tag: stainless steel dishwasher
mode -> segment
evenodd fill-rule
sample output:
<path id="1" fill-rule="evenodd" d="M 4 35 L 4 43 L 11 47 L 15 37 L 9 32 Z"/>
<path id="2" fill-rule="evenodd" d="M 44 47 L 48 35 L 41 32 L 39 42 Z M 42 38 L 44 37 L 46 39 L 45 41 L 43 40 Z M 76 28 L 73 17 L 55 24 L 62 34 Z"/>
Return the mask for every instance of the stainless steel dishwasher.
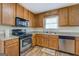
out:
<path id="1" fill-rule="evenodd" d="M 59 50 L 70 53 L 75 53 L 75 37 L 69 36 L 59 36 Z"/>

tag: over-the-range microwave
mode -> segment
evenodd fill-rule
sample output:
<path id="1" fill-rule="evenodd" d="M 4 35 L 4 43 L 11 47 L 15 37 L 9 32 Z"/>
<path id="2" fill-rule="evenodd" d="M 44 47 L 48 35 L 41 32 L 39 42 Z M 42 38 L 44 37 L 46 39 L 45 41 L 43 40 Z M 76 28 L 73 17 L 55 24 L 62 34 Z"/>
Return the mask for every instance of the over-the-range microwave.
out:
<path id="1" fill-rule="evenodd" d="M 18 17 L 15 18 L 16 23 L 15 21 L 16 26 L 21 27 L 28 27 L 28 23 L 29 21 L 25 19 Z"/>

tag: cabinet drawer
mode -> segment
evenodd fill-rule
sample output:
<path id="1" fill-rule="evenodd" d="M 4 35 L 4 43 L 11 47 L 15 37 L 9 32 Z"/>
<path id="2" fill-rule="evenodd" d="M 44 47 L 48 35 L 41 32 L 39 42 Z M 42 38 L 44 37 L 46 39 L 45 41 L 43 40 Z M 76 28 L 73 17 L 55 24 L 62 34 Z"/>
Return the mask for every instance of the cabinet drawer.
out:
<path id="1" fill-rule="evenodd" d="M 19 46 L 18 42 L 16 42 L 14 43 L 9 45 L 5 45 L 5 48 L 7 48 L 11 46 L 15 46 L 13 45 L 18 46 Z"/>
<path id="2" fill-rule="evenodd" d="M 17 43 L 19 39 L 10 39 L 12 40 L 7 40 L 5 41 L 5 45 L 9 45 L 15 43 L 16 41 Z"/>

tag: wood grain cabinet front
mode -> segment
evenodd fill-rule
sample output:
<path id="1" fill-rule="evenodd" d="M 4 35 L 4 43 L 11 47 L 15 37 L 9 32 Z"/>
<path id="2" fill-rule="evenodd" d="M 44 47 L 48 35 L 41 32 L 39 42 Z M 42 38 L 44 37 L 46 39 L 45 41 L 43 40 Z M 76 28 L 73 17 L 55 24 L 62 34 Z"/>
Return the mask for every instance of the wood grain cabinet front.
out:
<path id="1" fill-rule="evenodd" d="M 2 4 L 0 2 L 0 23 L 1 25 L 2 13 Z"/>
<path id="2" fill-rule="evenodd" d="M 34 28 L 35 26 L 35 17 L 33 13 L 31 12 L 29 12 L 29 27 L 30 27 Z"/>
<path id="3" fill-rule="evenodd" d="M 36 22 L 35 23 L 37 28 L 43 28 L 43 23 L 44 15 L 42 14 L 36 14 L 35 16 L 35 20 Z"/>
<path id="4" fill-rule="evenodd" d="M 26 9 L 24 9 L 24 19 L 29 20 L 29 11 Z"/>
<path id="5" fill-rule="evenodd" d="M 79 37 L 76 37 L 76 46 L 75 50 L 76 48 L 76 53 L 74 54 L 79 55 Z"/>
<path id="6" fill-rule="evenodd" d="M 46 47 L 48 47 L 48 35 L 42 34 L 42 40 L 41 38 L 42 41 L 41 46 Z"/>
<path id="7" fill-rule="evenodd" d="M 47 36 L 49 37 L 48 41 L 49 39 L 48 43 L 49 41 L 48 47 L 52 49 L 58 49 L 58 36 L 52 35 Z"/>
<path id="8" fill-rule="evenodd" d="M 36 34 L 33 34 L 32 37 L 32 46 L 35 46 L 36 44 Z"/>
<path id="9" fill-rule="evenodd" d="M 5 43 L 5 52 L 4 50 L 5 55 L 10 56 L 19 56 L 19 39 L 12 39 L 10 40 L 6 40 Z"/>
<path id="10" fill-rule="evenodd" d="M 15 25 L 15 8 L 16 4 L 12 3 L 3 3 L 2 6 L 2 24 L 7 25 Z"/>
<path id="11" fill-rule="evenodd" d="M 69 21 L 68 14 L 68 8 L 63 8 L 59 9 L 59 26 L 68 26 L 68 19 Z"/>
<path id="12" fill-rule="evenodd" d="M 24 8 L 18 4 L 16 6 L 16 16 L 22 18 L 24 18 Z"/>
<path id="13" fill-rule="evenodd" d="M 79 26 L 79 4 L 71 6 L 69 8 L 69 25 L 74 26 Z"/>

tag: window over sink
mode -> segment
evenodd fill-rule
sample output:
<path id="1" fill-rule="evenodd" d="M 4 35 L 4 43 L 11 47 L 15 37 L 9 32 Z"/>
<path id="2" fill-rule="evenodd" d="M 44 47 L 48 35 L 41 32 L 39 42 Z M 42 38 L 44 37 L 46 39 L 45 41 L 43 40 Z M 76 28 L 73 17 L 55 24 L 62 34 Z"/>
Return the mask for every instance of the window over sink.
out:
<path id="1" fill-rule="evenodd" d="M 55 16 L 51 16 L 45 17 L 45 24 L 44 22 L 45 25 L 45 29 L 54 29 L 58 28 L 58 18 L 59 18 L 56 14 Z"/>

